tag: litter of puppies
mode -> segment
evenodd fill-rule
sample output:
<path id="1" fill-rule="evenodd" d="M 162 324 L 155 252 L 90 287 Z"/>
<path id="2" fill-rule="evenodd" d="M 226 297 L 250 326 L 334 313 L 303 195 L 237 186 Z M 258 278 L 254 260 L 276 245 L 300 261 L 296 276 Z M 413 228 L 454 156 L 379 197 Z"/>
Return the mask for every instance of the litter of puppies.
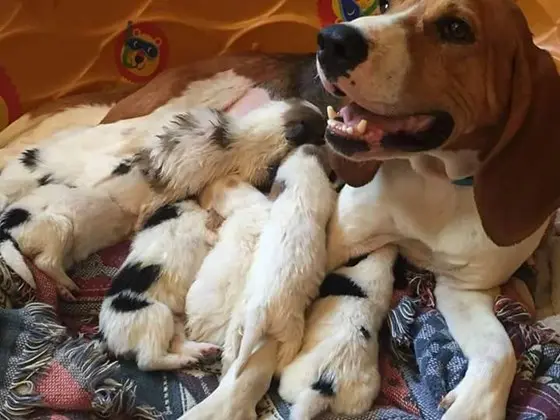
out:
<path id="1" fill-rule="evenodd" d="M 213 395 L 181 418 L 190 419 L 256 418 L 255 407 L 274 375 L 281 377 L 281 394 L 295 404 L 292 416 L 295 420 L 310 418 L 327 409 L 351 415 L 368 409 L 379 389 L 377 332 L 387 311 L 392 285 L 391 263 L 396 251 L 391 249 L 372 254 L 353 267 L 338 267 L 328 275 L 327 232 L 338 195 L 323 143 L 325 120 L 319 110 L 304 100 L 273 101 L 239 118 L 210 108 L 193 109 L 167 120 L 162 131 L 143 126 L 134 133 L 123 127 L 119 147 L 97 154 L 95 164 L 87 164 L 84 153 L 78 155 L 70 169 L 58 170 L 57 142 L 64 144 L 64 136 L 38 148 L 29 148 L 0 175 L 0 204 L 6 209 L 0 220 L 0 254 L 6 263 L 34 287 L 33 278 L 25 264 L 24 255 L 57 282 L 62 295 L 69 299 L 78 289 L 66 272 L 73 264 L 99 249 L 121 241 L 135 231 L 130 253 L 116 275 L 100 310 L 100 344 L 113 355 L 133 358 L 142 370 L 175 370 L 222 354 L 222 381 Z M 357 369 L 369 371 L 367 384 L 359 382 Z M 348 324 L 341 335 L 335 333 L 338 318 Z M 90 133 L 83 142 L 90 143 L 95 133 Z M 361 293 L 349 293 L 348 284 Z"/>

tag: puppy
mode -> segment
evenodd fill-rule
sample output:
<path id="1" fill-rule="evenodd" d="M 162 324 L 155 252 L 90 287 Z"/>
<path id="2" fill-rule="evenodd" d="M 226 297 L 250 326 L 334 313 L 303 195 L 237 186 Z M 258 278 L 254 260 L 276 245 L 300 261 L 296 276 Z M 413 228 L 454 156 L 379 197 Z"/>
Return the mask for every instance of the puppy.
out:
<path id="1" fill-rule="evenodd" d="M 330 408 L 335 414 L 353 416 L 360 415 L 370 408 L 380 389 L 380 377 L 378 369 L 378 358 L 379 348 L 377 334 L 390 305 L 393 287 L 392 265 L 396 255 L 396 248 L 389 246 L 357 262 L 353 261 L 326 276 L 320 288 L 319 298 L 311 306 L 307 320 L 303 347 L 295 360 L 286 367 L 282 373 L 279 390 L 281 397 L 293 404 L 291 415 L 292 420 L 308 420 Z"/>
<path id="2" fill-rule="evenodd" d="M 146 221 L 143 228 L 134 239 L 130 253 L 114 279 L 101 308 L 99 322 L 101 335 L 108 349 L 116 355 L 134 354 L 140 370 L 173 370 L 198 361 L 201 357 L 216 354 L 219 348 L 211 344 L 191 342 L 185 339 L 183 324 L 174 316 L 183 317 L 186 294 L 204 258 L 216 240 L 216 234 L 207 227 L 208 213 L 193 200 L 189 199 L 182 202 L 163 206 Z"/>
<path id="3" fill-rule="evenodd" d="M 301 346 L 304 330 L 304 312 L 311 300 L 316 296 L 321 280 L 324 276 L 326 263 L 326 226 L 334 206 L 336 193 L 331 187 L 328 176 L 330 172 L 324 150 L 318 146 L 306 145 L 297 149 L 279 168 L 271 194 L 277 197 L 271 209 L 270 219 L 263 230 L 245 288 L 245 314 L 241 323 L 243 334 L 239 347 L 237 366 L 239 374 L 253 352 L 266 337 L 277 340 L 279 346 L 277 372 L 281 371 L 295 357 Z"/>
<path id="4" fill-rule="evenodd" d="M 131 232 L 136 219 L 134 215 L 124 211 L 105 190 L 89 188 L 73 188 L 60 184 L 51 184 L 39 187 L 8 207 L 0 218 L 0 229 L 10 235 L 18 246 L 16 250 L 11 241 L 4 242 L 0 249 L 0 253 L 8 265 L 19 273 L 18 267 L 22 267 L 22 258 L 19 252 L 32 260 L 38 268 L 57 282 L 57 287 L 62 296 L 72 299 L 72 292 L 79 290 L 77 286 L 65 273 L 73 264 L 86 258 L 92 253 L 98 250 L 115 244 L 127 237 Z"/>
<path id="5" fill-rule="evenodd" d="M 206 257 L 186 298 L 186 312 L 188 336 L 191 340 L 211 342 L 225 347 L 222 356 L 222 366 L 228 366 L 232 359 L 231 340 L 225 335 L 245 286 L 246 277 L 252 262 L 254 253 L 264 225 L 269 218 L 270 208 L 272 204 L 266 196 L 248 183 L 242 182 L 238 176 L 230 176 L 219 180 L 206 187 L 200 197 L 201 205 L 216 212 L 225 219 L 220 228 L 218 240 L 215 246 Z M 228 334 L 238 334 L 236 330 Z"/>
<path id="6" fill-rule="evenodd" d="M 197 194 L 208 183 L 218 178 L 229 174 L 238 173 L 243 179 L 256 184 L 266 182 L 269 167 L 276 164 L 298 145 L 305 143 L 323 144 L 326 121 L 317 107 L 306 101 L 292 99 L 283 101 L 274 101 L 243 116 L 233 116 L 212 108 L 196 108 L 183 113 L 162 109 L 156 111 L 149 116 L 60 133 L 37 147 L 30 146 L 4 168 L 0 177 L 0 209 L 21 197 L 41 183 L 46 177 L 59 183 L 65 183 L 77 186 L 94 186 L 109 178 L 123 159 L 135 157 L 153 186 L 165 192 L 171 202 L 187 194 Z"/>

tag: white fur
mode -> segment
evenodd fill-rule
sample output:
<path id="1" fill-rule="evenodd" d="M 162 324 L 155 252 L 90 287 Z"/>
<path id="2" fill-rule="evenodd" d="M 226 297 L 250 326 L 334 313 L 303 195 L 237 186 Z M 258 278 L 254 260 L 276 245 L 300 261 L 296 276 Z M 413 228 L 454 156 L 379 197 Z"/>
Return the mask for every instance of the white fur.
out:
<path id="1" fill-rule="evenodd" d="M 279 390 L 280 397 L 293 404 L 291 415 L 292 420 L 310 420 L 329 407 L 335 414 L 352 416 L 362 414 L 370 408 L 380 389 L 380 378 L 378 366 L 379 347 L 377 334 L 389 308 L 393 289 L 393 279 L 392 268 L 396 253 L 396 248 L 388 246 L 363 260 L 353 267 L 342 267 L 335 272 L 350 278 L 368 297 L 342 296 L 326 296 L 315 301 L 310 309 L 306 324 L 304 344 L 296 359 L 286 367 L 282 373 Z M 334 396 L 326 396 L 313 389 L 311 385 L 322 378 L 332 381 Z M 366 328 L 369 337 L 365 337 L 359 329 Z"/>
<path id="2" fill-rule="evenodd" d="M 216 212 L 225 219 L 219 230 L 219 238 L 215 246 L 205 259 L 187 296 L 186 302 L 187 328 L 189 338 L 196 341 L 206 341 L 225 347 L 222 356 L 222 365 L 227 366 L 235 356 L 232 352 L 231 343 L 235 338 L 237 331 L 229 331 L 228 326 L 240 301 L 245 285 L 246 279 L 261 232 L 269 216 L 271 203 L 265 195 L 250 185 L 239 180 L 236 175 L 218 180 L 206 188 L 200 198 L 202 204 Z"/>
<path id="3" fill-rule="evenodd" d="M 336 195 L 330 184 L 325 170 L 317 156 L 307 153 L 320 150 L 314 146 L 305 145 L 299 148 L 280 166 L 275 182 L 285 182 L 285 188 L 273 204 L 269 222 L 265 225 L 248 278 L 245 293 L 245 314 L 242 324 L 243 336 L 239 348 L 237 368 L 241 371 L 255 349 L 267 336 L 279 342 L 277 371 L 281 371 L 296 355 L 302 344 L 304 329 L 304 316 L 306 308 L 317 293 L 321 281 L 324 276 L 326 263 L 325 228 L 332 211 Z"/>
<path id="4" fill-rule="evenodd" d="M 140 370 L 167 370 L 176 369 L 195 362 L 203 356 L 217 353 L 217 347 L 210 344 L 190 342 L 185 339 L 183 325 L 177 317 L 183 318 L 186 294 L 203 260 L 215 240 L 215 233 L 206 227 L 208 213 L 194 201 L 189 200 L 167 206 L 178 211 L 178 217 L 166 220 L 152 227 L 147 227 L 136 235 L 130 253 L 113 281 L 113 286 L 123 279 L 125 271 L 136 264 L 143 268 L 155 265 L 160 270 L 145 291 L 134 291 L 134 280 L 114 292 L 110 290 L 102 305 L 99 324 L 108 348 L 118 356 L 134 353 Z M 144 301 L 146 306 L 135 310 L 124 311 L 115 309 L 115 301 L 119 299 L 130 299 Z"/>
<path id="5" fill-rule="evenodd" d="M 340 266 L 351 257 L 379 249 L 389 243 L 398 244 L 401 252 L 414 263 L 435 273 L 437 281 L 436 294 L 438 308 L 446 319 L 452 335 L 457 341 L 470 363 L 464 379 L 443 401 L 442 405 L 448 408 L 444 419 L 504 419 L 505 407 L 515 371 L 515 357 L 509 337 L 493 313 L 493 289 L 507 281 L 509 277 L 535 250 L 545 229 L 545 225 L 521 243 L 510 247 L 498 247 L 486 236 L 477 212 L 472 187 L 454 186 L 449 179 L 420 174 L 414 171 L 407 160 L 385 161 L 373 180 L 362 188 L 344 187 L 340 194 L 337 208 L 329 226 L 329 262 L 331 267 Z"/>

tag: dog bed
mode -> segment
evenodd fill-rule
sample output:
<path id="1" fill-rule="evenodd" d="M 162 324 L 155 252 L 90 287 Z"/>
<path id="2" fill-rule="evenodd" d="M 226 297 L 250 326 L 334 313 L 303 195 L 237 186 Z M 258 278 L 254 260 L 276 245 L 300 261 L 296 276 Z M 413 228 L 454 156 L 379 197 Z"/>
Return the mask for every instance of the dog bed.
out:
<path id="1" fill-rule="evenodd" d="M 0 308 L 0 370 L 5 373 L 0 379 L 0 417 L 8 420 L 43 418 L 55 420 L 87 419 L 92 414 L 104 418 L 174 419 L 209 395 L 218 385 L 219 364 L 203 365 L 178 372 L 152 373 L 139 371 L 133 362 L 125 360 L 113 360 L 97 350 L 92 339 L 97 331 L 97 316 L 111 277 L 126 257 L 129 244 L 123 243 L 98 253 L 76 267 L 71 276 L 82 289 L 75 303 L 57 300 L 53 282 L 31 265 L 38 286 L 35 293 L 13 273 L 3 269 L 0 291 L 12 302 L 24 306 L 20 309 Z M 442 316 L 434 307 L 433 278 L 430 273 L 418 270 L 401 260 L 395 266 L 396 285 L 392 308 L 382 332 L 380 368 L 383 380 L 381 392 L 373 409 L 357 419 L 439 419 L 442 414 L 437 405 L 445 394 L 456 386 L 465 373 L 467 361 L 450 335 Z M 519 281 L 530 282 L 537 273 L 529 262 L 518 271 L 496 300 L 495 311 L 513 341 L 518 361 L 518 367 L 508 406 L 508 419 L 557 419 L 560 412 L 560 342 L 554 332 L 532 321 L 532 301 L 513 287 Z M 290 407 L 279 398 L 274 386 L 258 406 L 259 419 L 288 419 Z M 341 418 L 326 414 L 325 419 Z"/>
<path id="2" fill-rule="evenodd" d="M 266 0 L 239 2 L 208 2 L 203 0 L 173 1 L 140 0 L 100 1 L 89 7 L 72 0 L 46 1 L 31 5 L 21 0 L 4 0 L 0 9 L 0 129 L 34 106 L 65 94 L 112 88 L 121 84 L 140 85 L 152 79 L 160 70 L 227 51 L 251 50 L 272 51 L 313 51 L 318 26 L 347 18 L 353 9 L 361 14 L 376 13 L 376 0 Z M 35 292 L 8 270 L 0 270 L 0 418 L 9 420 L 43 418 L 55 419 L 118 418 L 174 419 L 210 394 L 217 387 L 219 367 L 216 363 L 174 373 L 143 373 L 127 360 L 111 360 L 97 350 L 93 342 L 100 305 L 111 278 L 127 254 L 127 242 L 95 254 L 76 268 L 72 276 L 82 289 L 76 302 L 58 301 L 52 282 L 32 266 L 38 288 Z M 382 334 L 382 391 L 373 408 L 361 419 L 440 419 L 439 400 L 462 379 L 467 361 L 451 338 L 441 315 L 434 308 L 432 276 L 400 262 L 396 269 L 397 283 L 392 309 Z M 508 406 L 508 419 L 560 419 L 560 345 L 551 331 L 532 321 L 531 300 L 514 291 L 515 278 L 495 302 L 496 313 L 512 338 L 518 359 L 518 369 Z M 519 0 L 534 30 L 537 42 L 551 51 L 560 64 L 560 5 L 552 0 Z M 288 419 L 289 407 L 279 398 L 273 387 L 258 407 L 261 419 Z M 529 264 L 515 275 L 526 281 L 537 275 Z M 291 37 L 279 37 L 278 33 L 290 33 Z"/>

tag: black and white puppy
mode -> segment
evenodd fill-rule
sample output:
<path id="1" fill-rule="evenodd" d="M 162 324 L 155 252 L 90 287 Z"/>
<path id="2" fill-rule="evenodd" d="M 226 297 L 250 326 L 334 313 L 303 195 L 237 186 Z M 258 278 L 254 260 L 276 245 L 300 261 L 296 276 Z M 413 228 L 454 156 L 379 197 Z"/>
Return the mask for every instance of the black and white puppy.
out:
<path id="1" fill-rule="evenodd" d="M 253 262 L 249 271 L 245 292 L 244 314 L 240 327 L 242 333 L 236 365 L 239 374 L 253 353 L 266 338 L 279 341 L 277 372 L 281 371 L 297 355 L 303 340 L 306 308 L 316 296 L 326 269 L 326 227 L 334 207 L 336 194 L 329 181 L 330 168 L 328 164 L 325 150 L 319 146 L 305 145 L 300 147 L 283 162 L 279 168 L 271 194 L 277 196 L 270 212 L 270 218 L 264 227 Z"/>
<path id="2" fill-rule="evenodd" d="M 106 189 L 82 188 L 74 188 L 61 184 L 50 184 L 39 187 L 6 208 L 0 219 L 0 229 L 11 237 L 13 241 L 4 241 L 0 247 L 0 253 L 8 266 L 19 274 L 23 270 L 21 253 L 30 259 L 43 272 L 56 281 L 59 293 L 67 298 L 72 298 L 72 293 L 78 290 L 77 286 L 69 277 L 66 272 L 73 264 L 86 258 L 92 253 L 115 244 L 124 239 L 131 233 L 136 220 L 136 215 L 127 212 L 114 200 Z"/>
<path id="3" fill-rule="evenodd" d="M 99 322 L 101 335 L 108 349 L 116 355 L 134 355 L 141 370 L 173 370 L 196 362 L 203 357 L 218 354 L 219 348 L 215 345 L 188 341 L 185 337 L 183 319 L 185 308 L 185 297 L 203 260 L 218 237 L 209 227 L 209 213 L 200 207 L 195 200 L 188 200 L 161 207 L 146 221 L 143 228 L 134 238 L 130 253 L 114 279 L 101 308 Z"/>
<path id="4" fill-rule="evenodd" d="M 308 315 L 303 346 L 296 358 L 283 370 L 280 382 L 279 393 L 285 400 L 293 404 L 291 414 L 291 420 L 309 420 L 328 409 L 339 415 L 355 416 L 363 413 L 370 408 L 380 389 L 380 376 L 378 366 L 378 332 L 389 308 L 393 289 L 393 274 L 391 268 L 397 252 L 394 247 L 389 246 L 366 257 L 359 262 L 353 261 L 326 276 L 320 288 L 319 298 L 312 304 Z"/>

